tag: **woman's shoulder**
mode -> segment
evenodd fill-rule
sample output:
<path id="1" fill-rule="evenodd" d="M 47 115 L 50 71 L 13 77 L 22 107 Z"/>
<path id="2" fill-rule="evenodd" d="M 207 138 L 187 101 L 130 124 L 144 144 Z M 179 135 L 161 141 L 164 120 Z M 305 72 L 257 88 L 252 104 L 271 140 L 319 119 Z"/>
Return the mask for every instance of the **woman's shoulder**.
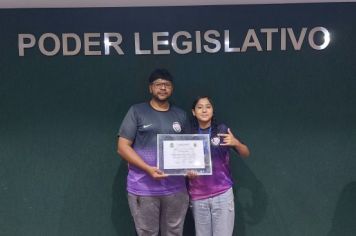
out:
<path id="1" fill-rule="evenodd" d="M 217 125 L 217 129 L 216 127 L 218 133 L 227 133 L 228 127 L 225 123 L 218 123 Z"/>

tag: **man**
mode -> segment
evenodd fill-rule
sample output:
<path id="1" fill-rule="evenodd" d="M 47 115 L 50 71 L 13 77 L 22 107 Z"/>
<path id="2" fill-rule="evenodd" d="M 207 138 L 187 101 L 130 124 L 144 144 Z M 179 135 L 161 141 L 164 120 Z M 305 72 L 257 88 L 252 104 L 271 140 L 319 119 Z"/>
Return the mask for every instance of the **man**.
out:
<path id="1" fill-rule="evenodd" d="M 134 219 L 136 230 L 139 236 L 149 236 L 158 235 L 159 231 L 162 236 L 178 235 L 182 235 L 184 220 L 189 202 L 184 177 L 180 176 L 167 176 L 163 172 L 156 168 L 157 162 L 157 134 L 182 133 L 186 127 L 186 112 L 169 103 L 169 99 L 173 91 L 173 80 L 171 75 L 166 69 L 158 69 L 153 71 L 149 78 L 149 90 L 151 94 L 151 98 L 149 102 L 138 104 L 131 106 L 120 127 L 118 143 L 118 154 L 129 163 L 129 170 L 127 181 L 128 200 L 131 213 Z"/>

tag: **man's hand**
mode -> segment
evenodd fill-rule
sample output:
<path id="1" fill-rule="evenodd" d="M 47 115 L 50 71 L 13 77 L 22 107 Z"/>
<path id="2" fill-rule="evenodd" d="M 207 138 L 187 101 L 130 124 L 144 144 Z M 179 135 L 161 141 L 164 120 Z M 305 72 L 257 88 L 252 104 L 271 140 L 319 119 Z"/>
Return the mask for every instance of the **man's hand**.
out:
<path id="1" fill-rule="evenodd" d="M 154 179 L 159 180 L 167 177 L 169 175 L 164 174 L 164 172 L 155 167 L 151 166 L 150 166 L 147 171 L 148 174 Z"/>

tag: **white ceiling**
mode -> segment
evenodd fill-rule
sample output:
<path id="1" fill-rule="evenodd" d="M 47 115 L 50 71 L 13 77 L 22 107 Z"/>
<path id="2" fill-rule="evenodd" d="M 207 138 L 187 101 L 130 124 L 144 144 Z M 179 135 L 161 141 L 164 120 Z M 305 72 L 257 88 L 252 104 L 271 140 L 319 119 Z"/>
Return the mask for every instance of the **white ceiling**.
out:
<path id="1" fill-rule="evenodd" d="M 55 0 L 0 0 L 0 8 L 60 8 L 83 7 L 118 7 L 141 6 L 175 6 L 198 5 L 215 5 L 238 4 L 270 4 L 277 3 L 275 4 L 296 3 L 304 3 L 327 2 L 356 2 L 356 0 L 348 1 L 350 0 L 338 0 L 334 1 L 328 0 L 272 0 L 164 0 L 166 1 L 160 0 L 61 0 L 63 1 Z"/>

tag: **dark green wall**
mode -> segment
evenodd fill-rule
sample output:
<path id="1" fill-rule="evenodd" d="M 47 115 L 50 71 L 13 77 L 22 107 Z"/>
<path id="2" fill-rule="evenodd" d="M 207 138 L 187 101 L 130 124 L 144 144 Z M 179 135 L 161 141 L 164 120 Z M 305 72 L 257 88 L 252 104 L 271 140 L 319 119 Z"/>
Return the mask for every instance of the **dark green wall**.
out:
<path id="1" fill-rule="evenodd" d="M 0 10 L 0 235 L 11 236 L 68 235 L 134 235 L 126 201 L 125 186 L 126 164 L 116 155 L 116 133 L 122 119 L 130 105 L 148 99 L 146 76 L 156 67 L 167 67 L 176 78 L 174 102 L 187 110 L 197 94 L 210 94 L 214 99 L 218 117 L 227 123 L 249 146 L 252 152 L 251 159 L 242 160 L 234 156 L 232 163 L 236 186 L 237 221 L 236 226 L 240 236 L 317 236 L 356 235 L 355 221 L 356 203 L 356 45 L 356 3 L 344 4 L 311 4 L 136 8 L 69 9 L 32 9 Z M 180 55 L 173 52 L 169 55 L 135 55 L 133 49 L 133 32 L 139 32 L 147 39 L 152 32 L 167 31 L 173 33 L 179 31 L 230 30 L 231 37 L 240 40 L 248 29 L 293 27 L 296 31 L 303 27 L 312 28 L 318 26 L 327 27 L 333 40 L 325 50 L 317 51 L 304 44 L 299 52 L 289 46 L 287 51 L 278 50 L 278 41 L 274 42 L 272 51 L 257 52 L 253 48 L 244 53 L 208 53 Z M 124 38 L 125 55 L 95 56 L 44 56 L 36 49 L 29 49 L 24 57 L 18 57 L 18 33 L 31 33 L 38 37 L 47 31 L 59 34 L 70 32 L 81 34 L 85 32 L 121 32 Z M 192 235 L 191 220 L 187 221 L 186 235 Z"/>

